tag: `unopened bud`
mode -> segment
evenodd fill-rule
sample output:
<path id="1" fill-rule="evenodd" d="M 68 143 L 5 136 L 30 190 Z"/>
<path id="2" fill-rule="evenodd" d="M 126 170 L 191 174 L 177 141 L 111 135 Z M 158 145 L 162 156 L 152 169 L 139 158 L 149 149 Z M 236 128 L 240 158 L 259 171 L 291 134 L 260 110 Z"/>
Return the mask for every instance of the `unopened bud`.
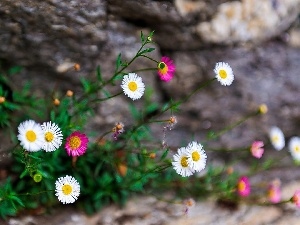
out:
<path id="1" fill-rule="evenodd" d="M 55 98 L 53 102 L 53 103 L 55 106 L 59 106 L 60 104 L 60 103 L 59 99 Z"/>
<path id="2" fill-rule="evenodd" d="M 263 104 L 262 103 L 259 107 L 259 113 L 262 114 L 266 114 L 268 110 L 268 109 L 267 105 Z"/>
<path id="3" fill-rule="evenodd" d="M 0 97 L 0 104 L 4 103 L 6 101 L 5 97 L 1 96 Z"/>
<path id="4" fill-rule="evenodd" d="M 66 94 L 68 97 L 72 97 L 74 93 L 72 92 L 74 91 L 68 90 L 66 93 Z"/>
<path id="5" fill-rule="evenodd" d="M 80 69 L 80 64 L 76 63 L 75 65 L 74 63 L 74 67 L 75 71 L 79 71 Z"/>
<path id="6" fill-rule="evenodd" d="M 34 173 L 33 179 L 36 183 L 41 182 L 42 178 L 43 178 L 41 174 L 40 173 L 36 173 L 35 175 Z"/>

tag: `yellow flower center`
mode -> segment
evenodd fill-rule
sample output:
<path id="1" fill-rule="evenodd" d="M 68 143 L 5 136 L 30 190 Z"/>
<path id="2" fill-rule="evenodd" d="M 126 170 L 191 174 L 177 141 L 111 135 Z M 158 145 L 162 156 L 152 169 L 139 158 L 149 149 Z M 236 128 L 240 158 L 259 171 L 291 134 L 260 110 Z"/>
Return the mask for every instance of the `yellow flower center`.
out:
<path id="1" fill-rule="evenodd" d="M 195 150 L 192 154 L 192 157 L 193 161 L 199 161 L 201 157 L 200 158 L 200 154 L 196 151 Z"/>
<path id="2" fill-rule="evenodd" d="M 188 167 L 188 158 L 186 157 L 182 157 L 181 160 L 181 166 L 184 167 Z"/>
<path id="3" fill-rule="evenodd" d="M 167 73 L 168 69 L 167 65 L 163 62 L 160 62 L 158 65 L 158 70 L 164 75 Z"/>
<path id="4" fill-rule="evenodd" d="M 137 83 L 133 81 L 132 81 L 128 83 L 128 88 L 132 91 L 136 91 L 137 89 Z"/>
<path id="5" fill-rule="evenodd" d="M 53 133 L 49 132 L 46 132 L 45 135 L 45 140 L 48 142 L 52 142 L 54 138 L 54 137 Z"/>
<path id="6" fill-rule="evenodd" d="M 300 151 L 300 147 L 299 146 L 295 146 L 295 151 L 298 152 Z"/>
<path id="7" fill-rule="evenodd" d="M 245 182 L 241 181 L 238 183 L 238 189 L 239 191 L 243 191 L 246 189 L 246 185 Z"/>
<path id="8" fill-rule="evenodd" d="M 269 198 L 275 198 L 276 197 L 276 193 L 274 189 L 272 189 L 274 188 L 270 189 L 268 195 L 269 193 Z"/>
<path id="9" fill-rule="evenodd" d="M 227 72 L 225 70 L 221 70 L 220 69 L 219 74 L 222 79 L 226 79 L 227 77 Z"/>
<path id="10" fill-rule="evenodd" d="M 72 192 L 72 186 L 68 184 L 64 184 L 62 187 L 62 190 L 63 194 L 68 195 Z"/>
<path id="11" fill-rule="evenodd" d="M 71 148 L 72 150 L 73 148 L 73 150 L 78 148 L 81 144 L 81 141 L 79 137 L 78 136 L 74 136 L 70 138 L 69 144 Z"/>
<path id="12" fill-rule="evenodd" d="M 37 139 L 36 134 L 34 131 L 30 130 L 26 132 L 26 137 L 29 142 L 33 142 Z"/>
<path id="13" fill-rule="evenodd" d="M 275 143 L 279 141 L 279 139 L 278 135 L 274 135 L 272 138 L 272 141 Z"/>

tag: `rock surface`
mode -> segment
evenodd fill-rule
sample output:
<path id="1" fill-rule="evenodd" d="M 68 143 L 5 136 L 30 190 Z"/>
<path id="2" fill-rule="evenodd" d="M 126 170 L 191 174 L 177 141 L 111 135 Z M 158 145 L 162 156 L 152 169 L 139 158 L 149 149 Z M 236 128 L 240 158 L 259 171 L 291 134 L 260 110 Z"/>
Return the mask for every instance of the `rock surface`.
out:
<path id="1" fill-rule="evenodd" d="M 283 225 L 287 224 L 300 225 L 299 219 L 300 211 L 293 204 L 278 206 L 266 206 L 246 205 L 242 204 L 236 209 L 234 209 L 217 204 L 214 200 L 210 199 L 203 201 L 196 202 L 195 206 L 189 209 L 187 215 L 185 212 L 185 206 L 179 201 L 174 201 L 177 203 L 169 203 L 165 201 L 160 201 L 152 197 L 145 196 L 143 197 L 137 197 L 130 200 L 125 207 L 121 209 L 113 205 L 106 207 L 98 213 L 92 216 L 88 216 L 68 206 L 52 212 L 52 215 L 42 215 L 34 217 L 30 216 L 9 219 L 6 224 L 9 225 L 37 225 L 41 224 L 48 225 L 56 224 L 65 225 L 152 225 L 170 225 L 174 224 L 179 225 L 262 225 Z M 294 192 L 300 185 L 299 178 L 298 181 L 284 184 L 283 193 L 283 198 L 288 198 L 292 196 Z"/>

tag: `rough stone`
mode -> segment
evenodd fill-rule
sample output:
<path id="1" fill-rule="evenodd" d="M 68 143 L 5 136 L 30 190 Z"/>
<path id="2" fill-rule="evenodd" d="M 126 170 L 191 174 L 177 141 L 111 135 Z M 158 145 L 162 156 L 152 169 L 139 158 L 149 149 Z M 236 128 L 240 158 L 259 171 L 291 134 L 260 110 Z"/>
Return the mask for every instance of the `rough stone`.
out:
<path id="1" fill-rule="evenodd" d="M 197 33 L 202 39 L 208 43 L 220 43 L 218 44 L 252 41 L 256 42 L 268 39 L 281 33 L 289 27 L 292 22 L 296 19 L 299 13 L 300 5 L 300 1 L 294 0 L 262 0 L 258 1 L 248 0 L 243 0 L 241 1 L 236 1 L 224 3 L 218 6 L 218 11 L 214 16 L 212 20 L 207 22 L 200 22 L 197 27 Z"/>

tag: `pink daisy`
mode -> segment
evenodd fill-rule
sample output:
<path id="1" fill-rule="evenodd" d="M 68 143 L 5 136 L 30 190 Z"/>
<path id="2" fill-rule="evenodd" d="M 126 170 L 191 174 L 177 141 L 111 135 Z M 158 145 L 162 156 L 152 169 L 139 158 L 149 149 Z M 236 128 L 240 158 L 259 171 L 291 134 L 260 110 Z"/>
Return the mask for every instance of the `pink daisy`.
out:
<path id="1" fill-rule="evenodd" d="M 264 143 L 261 141 L 254 141 L 251 146 L 250 150 L 251 152 L 254 157 L 259 159 L 260 158 L 261 158 L 264 152 L 264 147 L 263 149 Z"/>
<path id="2" fill-rule="evenodd" d="M 65 148 L 67 152 L 68 155 L 71 156 L 76 157 L 74 156 L 79 156 L 83 155 L 86 151 L 88 143 L 88 139 L 86 135 L 77 131 L 75 131 L 68 137 L 66 141 Z"/>
<path id="3" fill-rule="evenodd" d="M 269 200 L 271 203 L 275 203 L 275 204 L 280 202 L 281 200 L 281 196 L 280 181 L 278 180 L 273 181 L 269 186 L 268 189 L 268 196 Z"/>
<path id="4" fill-rule="evenodd" d="M 159 76 L 162 81 L 168 82 L 173 78 L 176 68 L 173 62 L 169 57 L 163 56 L 158 64 L 157 69 L 158 67 L 158 72 Z"/>
<path id="5" fill-rule="evenodd" d="M 245 197 L 249 195 L 251 191 L 250 187 L 250 183 L 248 177 L 244 176 L 243 176 L 239 178 L 237 185 L 237 191 L 240 196 Z"/>
<path id="6" fill-rule="evenodd" d="M 292 200 L 293 204 L 294 202 L 299 209 L 300 207 L 300 190 L 296 190 L 291 200 Z"/>

